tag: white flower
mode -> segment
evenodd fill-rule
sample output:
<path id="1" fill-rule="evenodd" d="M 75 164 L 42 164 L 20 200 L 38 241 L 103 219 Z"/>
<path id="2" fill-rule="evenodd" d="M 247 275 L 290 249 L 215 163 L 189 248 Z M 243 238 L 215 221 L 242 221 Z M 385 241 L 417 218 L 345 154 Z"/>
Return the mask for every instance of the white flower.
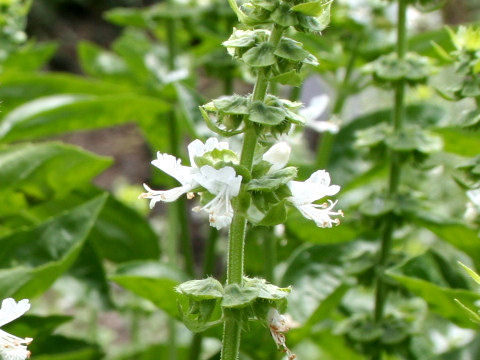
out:
<path id="1" fill-rule="evenodd" d="M 218 170 L 210 166 L 207 165 L 200 168 L 200 171 L 194 175 L 196 181 L 209 192 L 215 196 L 215 198 L 201 208 L 196 210 L 201 210 L 206 211 L 209 215 L 209 219 L 210 225 L 215 227 L 218 229 L 229 226 L 232 220 L 234 212 L 230 200 L 233 197 L 237 196 L 240 190 L 242 176 L 236 174 L 235 170 L 231 167 L 225 167 Z"/>
<path id="2" fill-rule="evenodd" d="M 140 195 L 139 198 L 143 198 L 150 199 L 150 208 L 153 208 L 158 201 L 171 202 L 176 200 L 184 194 L 190 193 L 193 189 L 199 185 L 193 176 L 200 171 L 195 163 L 195 157 L 202 156 L 207 152 L 216 149 L 228 149 L 228 143 L 224 142 L 220 142 L 215 138 L 209 138 L 204 144 L 198 139 L 192 142 L 188 145 L 188 149 L 191 166 L 185 166 L 181 164 L 181 160 L 169 154 L 157 153 L 157 159 L 150 162 L 155 166 L 178 181 L 182 185 L 169 190 L 152 190 L 145 183 L 144 186 L 147 192 Z"/>
<path id="3" fill-rule="evenodd" d="M 271 147 L 268 151 L 264 153 L 262 157 L 264 161 L 266 161 L 272 164 L 271 168 L 269 169 L 269 173 L 279 170 L 285 167 L 288 162 L 290 155 L 291 151 L 291 147 L 285 142 L 279 142 Z"/>
<path id="4" fill-rule="evenodd" d="M 331 227 L 340 223 L 339 218 L 330 218 L 333 216 L 343 216 L 342 210 L 336 211 L 331 210 L 338 203 L 330 200 L 322 204 L 314 204 L 314 202 L 328 196 L 333 196 L 339 192 L 341 186 L 335 185 L 330 185 L 330 176 L 328 172 L 324 170 L 318 170 L 311 175 L 309 179 L 303 182 L 295 181 L 291 181 L 287 184 L 292 194 L 289 200 L 305 217 L 312 220 L 320 227 Z"/>
<path id="5" fill-rule="evenodd" d="M 281 348 L 287 355 L 289 360 L 296 359 L 296 355 L 291 352 L 286 345 L 285 333 L 289 331 L 291 328 L 299 326 L 291 318 L 289 315 L 281 315 L 275 308 L 270 308 L 270 309 L 267 315 L 267 319 L 270 331 L 273 339 L 278 348 Z"/>
<path id="6" fill-rule="evenodd" d="M 223 150 L 229 149 L 229 145 L 228 142 L 219 142 L 217 138 L 213 137 L 208 138 L 204 145 L 199 139 L 195 140 L 189 144 L 187 148 L 188 150 L 190 162 L 192 167 L 197 167 L 195 163 L 195 157 L 199 157 L 203 156 L 207 152 L 213 151 L 214 149 Z"/>
<path id="7" fill-rule="evenodd" d="M 34 339 L 26 338 L 25 339 L 14 336 L 0 329 L 0 356 L 5 360 L 24 360 L 30 357 L 30 353 L 27 349 L 27 345 Z M 18 318 L 30 309 L 30 304 L 28 299 L 24 299 L 18 302 L 11 298 L 7 298 L 2 301 L 0 312 L 0 327 Z"/>
<path id="8" fill-rule="evenodd" d="M 318 132 L 329 132 L 335 134 L 339 132 L 339 125 L 332 121 L 318 120 L 325 112 L 327 108 L 329 101 L 329 97 L 326 95 L 320 95 L 312 98 L 308 106 L 300 110 L 298 113 L 306 119 L 306 126 Z"/>

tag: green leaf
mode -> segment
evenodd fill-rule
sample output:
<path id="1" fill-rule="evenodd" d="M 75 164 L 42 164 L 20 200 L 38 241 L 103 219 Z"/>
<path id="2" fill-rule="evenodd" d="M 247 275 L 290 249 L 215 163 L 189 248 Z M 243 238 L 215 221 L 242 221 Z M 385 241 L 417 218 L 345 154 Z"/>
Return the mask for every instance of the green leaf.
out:
<path id="1" fill-rule="evenodd" d="M 296 11 L 309 16 L 317 17 L 321 17 L 322 19 L 328 15 L 329 19 L 330 7 L 333 0 L 318 0 L 316 1 L 312 1 L 299 4 L 292 7 L 292 11 Z"/>
<path id="2" fill-rule="evenodd" d="M 125 76 L 128 71 L 126 63 L 116 54 L 109 52 L 94 44 L 86 41 L 81 41 L 78 47 L 78 54 L 81 67 L 84 72 L 89 75 L 95 77 L 102 77 L 116 79 L 118 80 L 118 77 Z"/>
<path id="3" fill-rule="evenodd" d="M 73 146 L 57 143 L 45 143 L 41 144 L 33 144 L 6 146 L 0 146 L 0 166 L 2 170 L 0 174 L 0 193 L 8 189 L 24 192 L 31 196 L 42 198 L 64 195 L 80 185 L 87 183 L 111 164 L 111 160 L 85 151 Z"/>
<path id="4" fill-rule="evenodd" d="M 460 262 L 459 263 L 465 270 L 476 283 L 480 285 L 480 275 L 479 275 L 474 271 L 464 264 Z"/>
<path id="5" fill-rule="evenodd" d="M 180 293 L 197 301 L 215 299 L 219 299 L 223 297 L 223 288 L 220 282 L 213 278 L 210 277 L 205 279 L 199 280 L 191 280 L 183 283 L 177 286 L 176 290 Z"/>
<path id="6" fill-rule="evenodd" d="M 240 115 L 249 115 L 248 102 L 248 98 L 235 94 L 230 96 L 223 96 L 212 101 L 217 111 L 227 114 Z"/>
<path id="7" fill-rule="evenodd" d="M 12 322 L 1 327 L 2 329 L 10 333 L 20 337 L 30 337 L 36 339 L 39 337 L 47 337 L 57 329 L 60 326 L 72 320 L 72 316 L 58 315 L 43 316 L 33 315 L 25 315 Z"/>
<path id="8" fill-rule="evenodd" d="M 109 278 L 113 281 L 117 283 L 126 289 L 150 301 L 171 316 L 178 317 L 177 296 L 175 288 L 188 278 L 179 270 L 156 261 L 138 261 L 119 266 L 114 274 Z"/>
<path id="9" fill-rule="evenodd" d="M 34 355 L 35 360 L 99 360 L 105 357 L 98 345 L 89 343 L 85 341 L 77 339 L 68 338 L 62 335 L 54 335 L 46 338 L 39 339 L 35 339 L 29 347 L 29 349 Z"/>
<path id="10" fill-rule="evenodd" d="M 134 94 L 110 95 L 99 96 L 89 95 L 69 95 L 65 94 L 40 98 L 26 103 L 7 114 L 0 124 L 0 141 L 6 142 L 35 139 L 78 130 L 91 129 L 116 125 L 130 121 L 149 122 L 154 120 L 156 116 L 167 111 L 170 107 L 161 100 L 151 97 Z"/>
<path id="11" fill-rule="evenodd" d="M 303 83 L 306 73 L 300 72 L 300 73 L 294 70 L 292 70 L 285 73 L 280 74 L 272 77 L 270 80 L 271 81 L 277 82 L 286 85 L 295 86 L 299 86 Z"/>
<path id="12" fill-rule="evenodd" d="M 443 128 L 435 131 L 442 136 L 444 143 L 444 151 L 449 152 L 468 157 L 472 157 L 478 155 L 478 150 L 480 147 L 480 135 L 478 132 L 464 131 L 458 129 L 452 128 Z"/>
<path id="13" fill-rule="evenodd" d="M 282 169 L 266 174 L 259 178 L 253 179 L 248 183 L 247 188 L 250 191 L 266 191 L 271 192 L 283 185 L 296 178 L 297 176 L 297 169 L 294 167 L 288 167 L 283 169 Z"/>
<path id="14" fill-rule="evenodd" d="M 39 295 L 47 290 L 59 276 L 67 270 L 72 265 L 79 254 L 87 237 L 95 222 L 98 215 L 106 200 L 106 196 L 102 195 L 98 197 L 47 221 L 31 229 L 16 232 L 0 239 L 0 291 L 4 297 L 12 296 L 20 298 L 31 298 Z"/>
<path id="15" fill-rule="evenodd" d="M 265 125 L 277 125 L 283 122 L 285 118 L 285 112 L 280 109 L 276 107 L 266 105 L 262 102 L 256 101 L 251 104 L 250 109 L 250 113 L 249 120 L 253 122 Z"/>
<path id="16" fill-rule="evenodd" d="M 290 287 L 282 288 L 269 283 L 265 279 L 257 278 L 252 278 L 244 277 L 244 286 L 254 288 L 260 289 L 259 290 L 258 298 L 264 299 L 272 301 L 276 301 L 286 299 L 289 295 L 291 291 Z"/>
<path id="17" fill-rule="evenodd" d="M 38 70 L 44 66 L 51 58 L 57 50 L 57 44 L 50 42 L 43 43 L 30 43 L 22 47 L 11 54 L 8 57 L 2 64 L 4 71 L 11 71 L 13 70 L 25 72 Z"/>
<path id="18" fill-rule="evenodd" d="M 121 26 L 132 26 L 136 27 L 145 28 L 149 26 L 144 10 L 140 9 L 132 8 L 126 8 L 118 7 L 107 11 L 104 14 L 104 18 L 108 21 L 114 24 Z"/>
<path id="19" fill-rule="evenodd" d="M 439 136 L 435 135 L 428 131 L 424 130 L 417 126 L 408 126 L 400 132 L 393 134 L 386 139 L 386 144 L 392 149 L 399 152 L 412 151 L 415 150 L 427 154 L 440 151 L 443 145 L 442 139 Z"/>
<path id="20" fill-rule="evenodd" d="M 461 224 L 437 224 L 429 222 L 417 222 L 426 228 L 443 240 L 449 243 L 465 253 L 471 255 L 480 253 L 480 242 L 478 238 L 478 230 L 469 228 Z M 476 266 L 480 268 L 480 260 L 477 256 L 473 256 L 472 260 L 474 261 Z"/>
<path id="21" fill-rule="evenodd" d="M 0 88 L 0 97 L 2 101 L 2 116 L 9 113 L 14 108 L 30 100 L 51 95 L 63 94 L 90 95 L 103 95 L 107 94 L 111 95 L 131 93 L 133 88 L 117 83 L 111 83 L 104 81 L 89 79 L 80 76 L 60 73 L 35 73 L 15 72 L 11 71 L 6 73 L 0 74 L 0 82 L 2 85 Z"/>
<path id="22" fill-rule="evenodd" d="M 284 27 L 286 27 L 293 26 L 298 24 L 297 14 L 289 8 L 291 6 L 281 1 L 280 6 L 279 6 L 275 9 L 271 15 L 271 19 L 276 23 Z"/>
<path id="23" fill-rule="evenodd" d="M 276 63 L 274 52 L 274 48 L 271 44 L 267 43 L 262 43 L 248 50 L 244 55 L 243 53 L 242 59 L 245 63 L 253 67 L 264 67 L 272 65 Z"/>
<path id="24" fill-rule="evenodd" d="M 469 308 L 474 308 L 476 302 L 480 300 L 480 295 L 471 291 L 460 289 L 453 289 L 439 286 L 425 280 L 389 272 L 388 276 L 396 281 L 401 285 L 416 295 L 421 297 L 428 303 L 431 310 L 453 322 L 460 327 L 475 328 L 474 324 L 469 322 L 463 311 L 458 305 L 455 300 L 456 299 Z"/>
<path id="25" fill-rule="evenodd" d="M 237 284 L 230 284 L 225 287 L 224 291 L 224 295 L 221 303 L 221 307 L 230 309 L 235 308 L 242 308 L 247 306 L 251 304 L 258 298 L 259 294 L 259 289 L 256 287 L 244 286 L 240 286 Z"/>
<path id="26" fill-rule="evenodd" d="M 283 286 L 293 284 L 296 290 L 290 294 L 288 312 L 296 320 L 302 323 L 306 322 L 314 315 L 320 318 L 318 311 L 325 315 L 330 315 L 318 309 L 331 297 L 337 301 L 341 301 L 341 296 L 337 295 L 347 290 L 343 286 L 349 287 L 352 283 L 353 279 L 349 276 L 371 266 L 375 262 L 375 258 L 370 255 L 376 251 L 372 244 L 361 242 L 349 242 L 329 245 L 306 245 L 297 249 L 287 261 L 286 269 L 280 282 Z M 330 301 L 328 308 L 335 307 Z"/>
<path id="27" fill-rule="evenodd" d="M 263 218 L 259 221 L 258 226 L 273 226 L 279 224 L 283 224 L 287 218 L 286 204 L 285 200 L 280 202 L 270 207 L 270 208 L 265 214 Z"/>
<path id="28" fill-rule="evenodd" d="M 157 235 L 153 230 L 146 219 L 133 209 L 125 205 L 111 196 L 109 196 L 88 239 L 93 245 L 99 255 L 104 258 L 114 262 L 122 262 L 135 260 L 156 259 L 160 256 L 160 252 Z"/>
<path id="29" fill-rule="evenodd" d="M 282 58 L 297 62 L 302 61 L 310 55 L 308 51 L 304 50 L 301 43 L 289 38 L 281 38 L 281 40 L 274 54 Z"/>

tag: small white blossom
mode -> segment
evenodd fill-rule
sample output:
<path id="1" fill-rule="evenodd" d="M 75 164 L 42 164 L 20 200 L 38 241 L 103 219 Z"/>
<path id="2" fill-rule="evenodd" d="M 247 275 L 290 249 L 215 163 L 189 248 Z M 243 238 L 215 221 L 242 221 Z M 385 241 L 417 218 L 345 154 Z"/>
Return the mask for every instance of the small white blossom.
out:
<path id="1" fill-rule="evenodd" d="M 30 353 L 27 349 L 27 345 L 34 339 L 28 338 L 20 338 L 10 334 L 0 329 L 0 356 L 5 360 L 24 360 L 30 357 Z M 30 309 L 30 304 L 28 299 L 24 299 L 18 302 L 11 298 L 7 298 L 2 301 L 0 312 L 0 327 L 20 317 Z"/>
<path id="2" fill-rule="evenodd" d="M 220 142 L 215 138 L 209 138 L 204 144 L 198 139 L 192 142 L 188 146 L 188 150 L 191 166 L 185 166 L 181 164 L 181 160 L 169 154 L 157 153 L 157 159 L 150 162 L 155 166 L 178 181 L 181 186 L 168 190 L 152 190 L 145 183 L 144 186 L 147 192 L 140 195 L 140 198 L 150 199 L 150 208 L 153 208 L 157 202 L 172 202 L 176 200 L 185 193 L 187 197 L 191 197 L 191 191 L 199 185 L 194 176 L 199 170 L 195 162 L 195 157 L 202 156 L 207 152 L 216 149 L 222 150 L 228 148 L 228 143 L 224 142 Z"/>
<path id="3" fill-rule="evenodd" d="M 312 98 L 308 106 L 300 110 L 299 114 L 305 118 L 306 122 L 305 126 L 310 128 L 319 133 L 325 132 L 329 132 L 335 134 L 339 132 L 339 126 L 334 122 L 330 120 L 318 120 L 325 112 L 328 106 L 329 101 L 329 97 L 326 95 L 320 95 Z"/>
<path id="4" fill-rule="evenodd" d="M 295 181 L 291 181 L 287 184 L 292 194 L 289 200 L 302 214 L 305 217 L 312 220 L 320 227 L 331 227 L 340 223 L 339 218 L 331 218 L 334 216 L 343 216 L 342 210 L 332 211 L 337 202 L 330 201 L 320 204 L 314 204 L 314 202 L 328 196 L 333 196 L 339 192 L 341 186 L 335 185 L 330 185 L 330 176 L 328 172 L 324 170 L 318 170 L 311 175 L 310 178 L 303 182 Z"/>
<path id="5" fill-rule="evenodd" d="M 236 174 L 235 170 L 231 167 L 225 167 L 218 170 L 210 166 L 206 165 L 206 166 L 201 167 L 199 172 L 195 174 L 195 179 L 198 183 L 216 197 L 201 208 L 195 210 L 202 210 L 208 213 L 210 225 L 218 229 L 226 227 L 230 225 L 233 217 L 234 211 L 230 201 L 232 197 L 236 197 L 239 193 L 242 179 L 242 176 Z"/>
<path id="6" fill-rule="evenodd" d="M 262 156 L 263 160 L 268 162 L 272 164 L 271 168 L 269 169 L 269 173 L 282 169 L 288 163 L 291 151 L 291 147 L 287 143 L 282 141 L 274 145 L 266 152 Z"/>
<path id="7" fill-rule="evenodd" d="M 277 347 L 287 354 L 289 360 L 296 359 L 296 355 L 290 351 L 290 349 L 286 346 L 286 342 L 285 333 L 289 331 L 290 329 L 299 326 L 291 318 L 289 315 L 281 315 L 275 308 L 270 308 L 270 309 L 267 315 L 267 319 L 270 331 L 273 339 Z"/>

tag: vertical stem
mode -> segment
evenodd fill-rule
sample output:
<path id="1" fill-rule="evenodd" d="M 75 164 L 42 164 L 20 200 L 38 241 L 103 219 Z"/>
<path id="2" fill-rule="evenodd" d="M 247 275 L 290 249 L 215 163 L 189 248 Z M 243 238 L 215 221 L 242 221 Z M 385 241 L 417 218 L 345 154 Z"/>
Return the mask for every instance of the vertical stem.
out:
<path id="1" fill-rule="evenodd" d="M 345 74 L 341 86 L 338 90 L 337 95 L 332 113 L 332 115 L 340 115 L 342 112 L 346 101 L 349 95 L 348 89 L 355 66 L 360 41 L 361 40 L 355 37 L 352 41 L 354 45 L 347 65 Z M 335 138 L 335 134 L 328 132 L 322 134 L 319 147 L 318 147 L 316 164 L 318 168 L 323 169 L 327 167 L 329 162 Z"/>
<path id="2" fill-rule="evenodd" d="M 277 260 L 277 238 L 270 233 L 264 232 L 263 234 L 263 238 L 265 262 L 265 278 L 268 282 L 273 283 L 274 281 L 274 270 Z"/>
<path id="3" fill-rule="evenodd" d="M 376 282 L 375 307 L 374 314 L 374 318 L 377 323 L 382 321 L 387 295 L 387 290 L 386 285 L 383 280 L 383 273 L 389 257 L 392 246 L 392 236 L 394 229 L 394 217 L 391 215 L 386 218 L 386 222 L 383 230 L 380 254 L 378 265 L 378 276 Z M 398 0 L 397 56 L 401 60 L 405 58 L 407 47 L 407 33 L 406 22 L 407 0 Z M 395 91 L 395 102 L 393 116 L 393 123 L 394 131 L 398 132 L 402 130 L 405 112 L 404 105 L 406 85 L 404 81 L 401 81 L 396 84 Z M 401 173 L 401 163 L 399 154 L 391 151 L 389 184 L 387 196 L 391 199 L 395 197 L 399 186 Z M 376 360 L 381 358 L 381 348 L 374 354 L 373 359 Z"/>
<path id="4" fill-rule="evenodd" d="M 243 184 L 240 191 L 240 196 L 233 201 L 233 207 L 235 211 L 230 228 L 228 251 L 227 274 L 227 284 L 242 284 L 243 278 L 244 256 L 244 244 L 247 221 L 245 216 L 238 211 L 240 205 L 239 200 L 242 193 L 245 193 L 245 187 Z M 227 318 L 224 323 L 223 342 L 221 357 L 222 360 L 237 360 L 240 346 L 241 328 L 241 323 L 235 319 L 231 318 Z M 257 141 L 257 134 L 253 124 L 249 123 L 247 119 L 244 119 L 246 128 L 243 139 L 243 143 L 240 164 L 250 171 L 252 167 L 255 148 Z M 263 101 L 265 97 L 268 84 L 267 72 L 265 68 L 261 68 L 258 72 L 257 79 L 253 93 L 253 101 Z M 276 48 L 282 36 L 284 29 L 275 24 L 268 41 Z"/>
<path id="5" fill-rule="evenodd" d="M 297 87 L 293 87 L 291 90 L 291 92 L 289 98 L 290 101 L 298 101 L 300 97 L 302 88 L 303 87 L 299 86 Z"/>

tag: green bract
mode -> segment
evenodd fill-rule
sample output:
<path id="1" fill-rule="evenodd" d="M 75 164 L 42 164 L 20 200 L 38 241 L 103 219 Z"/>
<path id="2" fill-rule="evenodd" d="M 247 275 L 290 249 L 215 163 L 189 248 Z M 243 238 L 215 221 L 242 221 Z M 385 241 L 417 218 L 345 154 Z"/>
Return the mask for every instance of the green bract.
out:
<path id="1" fill-rule="evenodd" d="M 406 81 L 412 85 L 424 83 L 434 70 L 426 57 L 420 56 L 410 52 L 405 58 L 401 60 L 394 54 L 387 55 L 380 58 L 373 63 L 368 65 L 365 70 L 373 75 L 374 79 L 379 82 L 392 84 L 401 81 Z"/>
<path id="2" fill-rule="evenodd" d="M 325 29 L 330 20 L 330 10 L 333 0 L 302 1 L 290 0 L 283 1 L 279 0 L 270 1 L 262 0 L 252 0 L 244 3 L 239 7 L 242 14 L 242 21 L 249 25 L 257 25 L 273 23 L 283 27 L 293 26 L 299 31 L 321 31 Z"/>

